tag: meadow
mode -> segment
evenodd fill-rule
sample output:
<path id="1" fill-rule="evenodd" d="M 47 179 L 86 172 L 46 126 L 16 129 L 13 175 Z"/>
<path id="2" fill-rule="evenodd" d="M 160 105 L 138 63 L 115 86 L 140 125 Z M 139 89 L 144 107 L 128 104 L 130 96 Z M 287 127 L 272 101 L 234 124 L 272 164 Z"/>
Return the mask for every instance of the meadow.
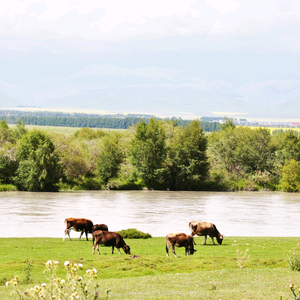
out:
<path id="1" fill-rule="evenodd" d="M 184 256 L 184 248 L 174 248 L 179 258 L 175 258 L 171 250 L 168 258 L 165 252 L 165 237 L 159 237 L 145 239 L 124 239 L 131 247 L 131 255 L 125 255 L 122 249 L 120 256 L 115 248 L 115 253 L 111 254 L 111 247 L 100 247 L 101 255 L 92 254 L 92 242 L 84 239 L 80 241 L 76 239 L 64 241 L 60 238 L 0 238 L 1 255 L 0 276 L 0 299 L 19 299 L 10 297 L 11 287 L 5 287 L 5 282 L 15 275 L 19 275 L 21 290 L 47 282 L 49 274 L 44 273 L 46 262 L 51 259 L 59 261 L 57 272 L 58 277 L 65 278 L 64 261 L 80 263 L 84 266 L 79 273 L 83 275 L 87 270 L 95 268 L 98 272 L 96 281 L 99 285 L 99 295 L 105 295 L 109 289 L 108 299 L 256 299 L 293 299 L 292 294 L 288 286 L 291 281 L 296 284 L 300 284 L 299 272 L 291 270 L 287 259 L 288 251 L 298 246 L 300 238 L 274 237 L 225 237 L 223 244 L 214 246 L 209 239 L 207 245 L 203 245 L 203 237 L 195 237 L 197 252 L 192 256 Z"/>
<path id="2" fill-rule="evenodd" d="M 83 129 L 80 127 L 74 127 L 54 126 L 46 126 L 30 125 L 26 125 L 26 128 L 29 130 L 37 129 L 42 130 L 49 133 L 57 133 L 70 135 L 74 134 L 77 130 Z M 121 131 L 126 131 L 126 129 L 119 129 L 101 128 L 92 128 L 90 129 L 97 130 L 102 130 L 106 132 L 117 131 L 123 132 Z M 12 124 L 9 124 L 10 129 L 11 128 L 13 128 L 17 125 Z"/>
<path id="3" fill-rule="evenodd" d="M 263 128 L 267 128 L 272 135 L 275 132 L 285 132 L 290 131 L 297 132 L 298 135 L 300 132 L 300 128 L 285 127 L 281 126 L 283 127 L 268 127 L 260 126 Z M 261 127 L 256 126 L 247 126 L 247 127 L 253 129 L 257 129 Z M 240 125 L 239 127 L 241 127 Z"/>

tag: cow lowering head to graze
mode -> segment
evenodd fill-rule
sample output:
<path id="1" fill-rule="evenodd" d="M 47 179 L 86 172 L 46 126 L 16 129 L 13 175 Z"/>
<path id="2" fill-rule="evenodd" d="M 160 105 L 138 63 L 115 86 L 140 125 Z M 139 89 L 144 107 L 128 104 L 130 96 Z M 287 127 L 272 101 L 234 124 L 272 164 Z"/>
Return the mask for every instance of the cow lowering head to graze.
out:
<path id="1" fill-rule="evenodd" d="M 121 235 L 115 232 L 111 232 L 99 230 L 92 232 L 93 238 L 93 254 L 95 253 L 95 249 L 96 247 L 98 252 L 100 256 L 99 245 L 99 244 L 103 244 L 105 246 L 112 246 L 112 254 L 114 254 L 114 247 L 116 247 L 119 253 L 120 254 L 121 254 L 120 249 L 121 248 L 124 250 L 125 254 L 130 254 L 130 246 L 126 245 L 125 241 Z"/>
<path id="2" fill-rule="evenodd" d="M 220 234 L 216 227 L 213 223 L 206 222 L 202 222 L 192 221 L 189 223 L 189 227 L 191 231 L 191 236 L 197 235 L 200 236 L 205 236 L 205 240 L 204 245 L 206 245 L 207 236 L 210 236 L 214 245 L 215 245 L 214 238 L 214 236 L 217 240 L 218 244 L 220 244 L 221 246 L 223 239 L 223 235 Z"/>
<path id="3" fill-rule="evenodd" d="M 171 233 L 166 236 L 166 253 L 168 257 L 169 255 L 169 249 L 171 245 L 172 247 L 172 251 L 174 254 L 176 258 L 177 256 L 175 252 L 175 246 L 178 247 L 185 247 L 185 255 L 189 254 L 192 255 L 193 255 L 196 250 L 194 248 L 194 241 L 193 237 L 184 233 Z"/>
<path id="4" fill-rule="evenodd" d="M 88 241 L 88 233 L 92 233 L 93 223 L 91 220 L 82 218 L 66 218 L 65 220 L 66 228 L 64 232 L 65 234 L 63 241 L 68 233 L 69 240 L 71 241 L 70 234 L 70 230 L 72 229 L 75 231 L 80 231 L 81 233 L 79 239 L 80 240 L 84 232 L 85 232 L 87 241 Z"/>
<path id="5" fill-rule="evenodd" d="M 100 230 L 104 231 L 108 231 L 108 226 L 105 224 L 95 224 L 92 229 L 92 231 Z"/>

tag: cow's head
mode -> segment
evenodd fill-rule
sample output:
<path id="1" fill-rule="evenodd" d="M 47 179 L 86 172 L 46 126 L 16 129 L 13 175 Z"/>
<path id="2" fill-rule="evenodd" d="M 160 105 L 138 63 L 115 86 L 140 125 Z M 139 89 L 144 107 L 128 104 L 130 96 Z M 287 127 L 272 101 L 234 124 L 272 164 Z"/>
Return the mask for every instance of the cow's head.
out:
<path id="1" fill-rule="evenodd" d="M 127 254 L 131 254 L 130 251 L 130 246 L 128 245 L 124 245 L 123 249 L 126 255 Z"/>
<path id="2" fill-rule="evenodd" d="M 223 235 L 219 234 L 218 234 L 216 238 L 219 245 L 220 244 L 221 245 L 223 241 Z"/>
<path id="3" fill-rule="evenodd" d="M 191 232 L 192 230 L 191 234 L 192 236 L 196 234 L 198 227 L 197 223 L 196 225 L 191 225 Z"/>
<path id="4" fill-rule="evenodd" d="M 194 253 L 194 252 L 198 251 L 194 248 L 194 238 L 190 236 L 188 239 L 188 251 L 189 255 L 193 255 Z"/>

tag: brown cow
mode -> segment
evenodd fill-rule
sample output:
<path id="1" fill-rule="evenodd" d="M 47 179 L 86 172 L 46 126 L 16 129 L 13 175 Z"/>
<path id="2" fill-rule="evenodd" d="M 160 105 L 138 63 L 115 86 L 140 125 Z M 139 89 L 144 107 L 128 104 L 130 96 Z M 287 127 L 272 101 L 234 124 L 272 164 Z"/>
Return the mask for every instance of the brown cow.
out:
<path id="1" fill-rule="evenodd" d="M 111 232 L 98 230 L 92 233 L 93 237 L 93 254 L 95 253 L 95 249 L 97 246 L 97 250 L 100 256 L 99 245 L 99 244 L 103 244 L 105 246 L 112 246 L 112 254 L 114 254 L 114 247 L 116 247 L 119 253 L 120 254 L 121 254 L 120 249 L 121 248 L 124 250 L 125 254 L 130 254 L 130 246 L 126 245 L 125 241 L 121 235 L 115 232 Z"/>
<path id="2" fill-rule="evenodd" d="M 166 253 L 168 257 L 169 255 L 169 249 L 171 245 L 172 247 L 172 251 L 174 254 L 176 258 L 177 256 L 175 252 L 175 246 L 178 247 L 185 247 L 185 254 L 186 256 L 188 252 L 191 255 L 193 255 L 196 250 L 194 248 L 194 241 L 193 237 L 184 233 L 171 233 L 166 236 Z"/>
<path id="3" fill-rule="evenodd" d="M 108 231 L 108 226 L 105 224 L 95 224 L 92 229 L 92 231 L 100 230 L 104 231 Z"/>
<path id="4" fill-rule="evenodd" d="M 205 240 L 204 245 L 206 245 L 207 236 L 210 236 L 214 245 L 215 245 L 214 238 L 215 237 L 216 238 L 218 243 L 221 245 L 223 240 L 223 235 L 220 234 L 216 227 L 213 223 L 206 222 L 202 222 L 192 221 L 189 223 L 189 227 L 191 231 L 191 236 L 197 235 L 200 236 L 205 236 Z"/>
<path id="5" fill-rule="evenodd" d="M 70 230 L 72 229 L 75 231 L 81 231 L 81 232 L 79 239 L 80 242 L 81 237 L 85 231 L 87 242 L 88 240 L 88 233 L 92 233 L 93 223 L 91 220 L 82 218 L 66 218 L 65 221 L 66 226 L 66 230 L 64 231 L 65 235 L 63 239 L 65 242 L 65 238 L 68 233 L 69 240 L 71 241 L 70 234 Z"/>

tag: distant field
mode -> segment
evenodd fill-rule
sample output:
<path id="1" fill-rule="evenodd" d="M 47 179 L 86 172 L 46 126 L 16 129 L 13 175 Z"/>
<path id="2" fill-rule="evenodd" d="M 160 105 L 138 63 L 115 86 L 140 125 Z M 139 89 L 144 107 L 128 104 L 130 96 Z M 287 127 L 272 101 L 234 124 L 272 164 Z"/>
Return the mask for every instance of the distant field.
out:
<path id="1" fill-rule="evenodd" d="M 264 127 L 268 129 L 269 130 L 271 134 L 275 131 L 277 130 L 278 131 L 291 131 L 289 130 L 295 131 L 299 133 L 300 133 L 300 128 L 296 128 L 282 127 L 269 127 L 262 126 L 260 126 L 264 128 Z M 260 127 L 253 126 L 249 126 L 249 128 L 253 129 L 257 129 Z"/>
<path id="2" fill-rule="evenodd" d="M 71 135 L 75 133 L 76 131 L 81 129 L 83 127 L 68 127 L 50 126 L 44 126 L 30 125 L 26 125 L 26 128 L 30 130 L 35 129 L 46 130 L 44 131 L 50 132 L 54 132 L 64 134 L 69 134 Z M 110 132 L 111 131 L 124 131 L 128 129 L 119 129 L 101 128 L 90 128 L 95 130 L 100 129 L 104 131 Z M 16 125 L 11 125 L 9 124 L 10 127 L 14 127 Z"/>

